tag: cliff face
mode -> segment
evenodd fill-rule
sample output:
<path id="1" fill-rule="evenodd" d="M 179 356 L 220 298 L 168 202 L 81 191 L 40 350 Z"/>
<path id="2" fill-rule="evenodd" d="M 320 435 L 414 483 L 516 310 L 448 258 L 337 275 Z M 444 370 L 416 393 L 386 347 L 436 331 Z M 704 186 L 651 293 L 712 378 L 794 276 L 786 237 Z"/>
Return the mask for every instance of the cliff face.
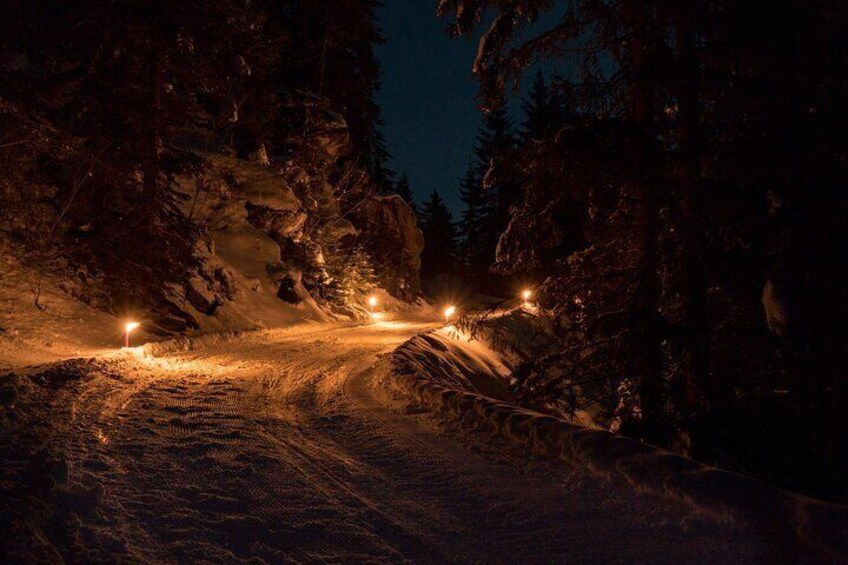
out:
<path id="1" fill-rule="evenodd" d="M 210 166 L 201 183 L 193 179 L 182 184 L 181 212 L 204 229 L 196 251 L 199 267 L 184 285 L 169 288 L 166 307 L 156 315 L 156 324 L 165 332 L 204 327 L 238 327 L 286 323 L 293 316 L 322 319 L 356 313 L 355 303 L 373 289 L 382 289 L 402 300 L 414 300 L 419 292 L 419 268 L 423 239 L 412 210 L 399 196 L 375 196 L 366 176 L 346 159 L 350 139 L 345 121 L 326 106 L 326 101 L 312 96 L 290 101 L 288 109 L 296 126 L 291 130 L 307 134 L 294 136 L 283 147 L 284 155 L 271 155 L 263 145 L 242 160 L 233 154 L 204 155 Z"/>

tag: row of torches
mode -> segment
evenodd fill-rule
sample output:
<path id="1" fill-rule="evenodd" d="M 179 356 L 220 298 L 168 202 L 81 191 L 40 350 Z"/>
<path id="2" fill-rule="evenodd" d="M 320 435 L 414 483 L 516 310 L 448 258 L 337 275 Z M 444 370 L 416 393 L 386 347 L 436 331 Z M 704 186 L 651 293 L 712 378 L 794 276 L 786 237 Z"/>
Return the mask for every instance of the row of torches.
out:
<path id="1" fill-rule="evenodd" d="M 453 305 L 448 304 L 443 308 L 443 315 L 446 323 L 449 323 L 451 319 L 457 313 L 457 308 Z M 523 302 L 523 306 L 528 307 L 532 305 L 531 300 L 533 294 L 531 290 L 525 288 L 520 294 Z M 372 316 L 376 315 L 375 309 L 378 303 L 377 296 L 371 295 L 368 300 L 368 302 Z"/>
<path id="2" fill-rule="evenodd" d="M 141 324 L 139 322 L 132 321 L 125 323 L 124 332 L 124 346 L 128 348 L 130 345 L 130 336 L 131 332 L 139 328 Z M 443 310 L 443 315 L 447 324 L 451 319 L 455 316 L 457 309 L 454 305 L 446 305 Z M 527 288 L 520 293 L 525 307 L 531 305 L 532 291 Z M 376 296 L 372 295 L 368 298 L 368 302 L 372 316 L 376 316 L 375 309 L 379 302 Z"/>

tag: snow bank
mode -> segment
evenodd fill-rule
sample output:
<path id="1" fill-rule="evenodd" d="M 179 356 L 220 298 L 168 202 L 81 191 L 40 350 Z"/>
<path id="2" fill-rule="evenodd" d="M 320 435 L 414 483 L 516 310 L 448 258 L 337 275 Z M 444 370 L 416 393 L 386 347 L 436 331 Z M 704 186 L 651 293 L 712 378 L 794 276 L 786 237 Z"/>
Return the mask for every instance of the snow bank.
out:
<path id="1" fill-rule="evenodd" d="M 121 323 L 113 317 L 76 299 L 62 287 L 68 288 L 67 282 L 39 272 L 22 264 L 8 253 L 0 252 L 0 369 L 52 362 L 71 357 L 90 357 L 110 348 L 119 347 L 122 340 Z M 38 305 L 34 302 L 38 293 Z"/>
<path id="2" fill-rule="evenodd" d="M 419 334 L 408 341 L 393 353 L 393 369 L 395 373 L 406 375 L 426 375 L 434 383 L 445 387 L 481 393 L 491 397 L 505 400 L 510 398 L 506 378 L 510 372 L 497 353 L 480 341 L 474 341 L 451 326 L 448 328 Z"/>
<path id="3" fill-rule="evenodd" d="M 673 498 L 718 519 L 747 523 L 761 530 L 766 538 L 789 544 L 826 559 L 844 559 L 848 554 L 848 508 L 818 501 L 772 487 L 741 475 L 706 466 L 655 447 L 599 429 L 582 427 L 555 417 L 528 410 L 507 402 L 509 395 L 504 379 L 507 372 L 505 360 L 486 345 L 449 328 L 414 337 L 391 353 L 392 385 L 422 404 L 454 415 L 463 422 L 527 447 L 534 453 L 565 461 L 608 479 L 625 481 L 638 491 Z"/>

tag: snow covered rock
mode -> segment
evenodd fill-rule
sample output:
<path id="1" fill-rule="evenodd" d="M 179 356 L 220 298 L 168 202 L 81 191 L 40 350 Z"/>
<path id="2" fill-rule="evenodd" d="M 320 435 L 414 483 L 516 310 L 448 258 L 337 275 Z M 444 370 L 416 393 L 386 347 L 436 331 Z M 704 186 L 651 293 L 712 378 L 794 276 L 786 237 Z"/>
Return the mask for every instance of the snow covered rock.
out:
<path id="1" fill-rule="evenodd" d="M 198 276 L 191 278 L 185 289 L 186 293 L 186 297 L 193 307 L 204 315 L 212 315 L 217 307 L 220 303 L 218 298 L 210 288 L 208 283 Z"/>
<path id="2" fill-rule="evenodd" d="M 247 201 L 245 207 L 248 213 L 247 218 L 250 224 L 264 231 L 274 239 L 291 238 L 298 236 L 301 232 L 307 219 L 307 214 L 302 210 L 281 210 Z"/>
<path id="3" fill-rule="evenodd" d="M 291 91 L 285 107 L 292 125 L 292 131 L 304 131 L 308 129 L 309 134 L 303 141 L 323 153 L 326 160 L 335 160 L 347 153 L 351 146 L 351 138 L 347 122 L 342 115 L 332 109 L 329 100 L 316 94 L 304 91 Z"/>

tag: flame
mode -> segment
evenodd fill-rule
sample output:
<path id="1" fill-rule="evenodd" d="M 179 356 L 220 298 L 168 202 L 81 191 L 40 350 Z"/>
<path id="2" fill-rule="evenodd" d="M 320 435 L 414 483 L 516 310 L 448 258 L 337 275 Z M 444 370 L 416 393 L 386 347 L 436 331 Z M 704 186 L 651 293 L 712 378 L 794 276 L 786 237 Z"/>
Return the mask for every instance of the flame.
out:
<path id="1" fill-rule="evenodd" d="M 527 289 L 524 289 L 521 294 L 522 298 L 525 302 L 529 301 L 533 294 L 531 290 Z"/>
<path id="2" fill-rule="evenodd" d="M 444 312 L 445 320 L 449 321 L 450 317 L 454 315 L 456 311 L 456 310 L 455 306 L 451 305 L 450 305 L 445 308 Z"/>
<path id="3" fill-rule="evenodd" d="M 136 329 L 140 327 L 141 324 L 137 322 L 131 321 L 132 322 L 127 322 L 125 326 L 125 331 L 127 334 Z"/>
<path id="4" fill-rule="evenodd" d="M 377 305 L 378 301 L 377 297 L 373 295 L 369 297 L 368 302 L 371 308 L 373 308 Z"/>

